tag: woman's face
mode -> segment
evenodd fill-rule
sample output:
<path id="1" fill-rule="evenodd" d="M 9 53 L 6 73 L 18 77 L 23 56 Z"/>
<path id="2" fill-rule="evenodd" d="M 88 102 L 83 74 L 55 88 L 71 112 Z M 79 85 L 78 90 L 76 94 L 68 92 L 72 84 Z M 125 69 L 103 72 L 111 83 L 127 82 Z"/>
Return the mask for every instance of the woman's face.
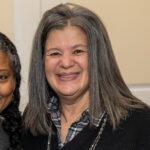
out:
<path id="1" fill-rule="evenodd" d="M 89 88 L 88 64 L 87 42 L 87 38 L 85 33 L 79 28 L 74 26 L 69 26 L 69 25 L 63 29 L 57 29 L 50 32 L 47 38 L 45 46 L 45 71 L 47 80 L 50 85 L 57 94 L 60 99 L 63 97 L 65 98 L 70 97 L 70 98 L 82 96 L 88 92 Z"/>
<path id="2" fill-rule="evenodd" d="M 15 79 L 14 79 L 12 70 L 9 56 L 4 52 L 0 50 L 0 112 L 2 112 L 8 105 L 11 101 L 12 100 L 13 92 L 15 88 Z"/>

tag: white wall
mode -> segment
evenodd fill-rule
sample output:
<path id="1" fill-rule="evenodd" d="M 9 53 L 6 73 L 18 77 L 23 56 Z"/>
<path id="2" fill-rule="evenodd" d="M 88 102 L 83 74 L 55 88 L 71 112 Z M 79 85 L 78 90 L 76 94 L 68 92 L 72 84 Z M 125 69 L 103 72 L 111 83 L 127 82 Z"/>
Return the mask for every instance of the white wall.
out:
<path id="1" fill-rule="evenodd" d="M 141 85 L 143 84 L 138 84 L 136 85 L 129 85 L 129 87 L 133 94 L 134 95 L 146 103 L 150 105 L 150 84 L 145 85 L 147 84 L 145 84 Z"/>

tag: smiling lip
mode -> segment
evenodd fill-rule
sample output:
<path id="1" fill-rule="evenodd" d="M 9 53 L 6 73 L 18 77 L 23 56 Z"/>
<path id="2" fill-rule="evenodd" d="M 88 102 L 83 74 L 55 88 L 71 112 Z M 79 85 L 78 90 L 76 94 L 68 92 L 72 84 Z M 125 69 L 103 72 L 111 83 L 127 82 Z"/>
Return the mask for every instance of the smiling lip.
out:
<path id="1" fill-rule="evenodd" d="M 78 77 L 80 73 L 78 72 L 71 73 L 73 72 L 69 73 L 58 73 L 57 75 L 59 79 L 59 80 L 64 81 L 70 81 L 76 79 Z"/>

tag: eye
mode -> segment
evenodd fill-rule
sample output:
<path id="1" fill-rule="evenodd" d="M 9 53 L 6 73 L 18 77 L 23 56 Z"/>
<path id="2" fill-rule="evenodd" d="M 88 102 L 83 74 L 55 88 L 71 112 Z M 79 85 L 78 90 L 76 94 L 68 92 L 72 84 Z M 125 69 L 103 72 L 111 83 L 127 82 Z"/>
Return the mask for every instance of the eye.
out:
<path id="1" fill-rule="evenodd" d="M 73 54 L 78 55 L 79 55 L 85 52 L 84 50 L 78 49 L 76 50 L 75 51 L 74 49 Z"/>
<path id="2" fill-rule="evenodd" d="M 52 52 L 54 53 L 50 53 L 49 56 L 58 56 L 62 54 L 58 52 Z"/>
<path id="3" fill-rule="evenodd" d="M 6 75 L 0 75 L 0 80 L 2 81 L 7 79 L 9 77 Z"/>
<path id="4" fill-rule="evenodd" d="M 46 54 L 46 56 L 49 56 L 56 57 L 61 55 L 61 52 L 56 50 L 50 50 L 52 51 L 47 51 Z"/>

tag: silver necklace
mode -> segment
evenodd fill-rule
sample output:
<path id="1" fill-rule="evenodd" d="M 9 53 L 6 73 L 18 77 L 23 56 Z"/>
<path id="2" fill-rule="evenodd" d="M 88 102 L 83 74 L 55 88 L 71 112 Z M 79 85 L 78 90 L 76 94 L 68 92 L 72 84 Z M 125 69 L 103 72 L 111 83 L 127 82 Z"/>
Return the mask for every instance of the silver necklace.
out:
<path id="1" fill-rule="evenodd" d="M 104 120 L 101 126 L 97 136 L 94 141 L 90 148 L 88 149 L 91 150 L 95 150 L 96 147 L 98 142 L 99 142 L 102 134 L 107 121 L 107 115 L 104 119 Z"/>
<path id="2" fill-rule="evenodd" d="M 100 140 L 102 134 L 107 121 L 107 115 L 104 119 L 102 124 L 99 130 L 98 134 L 92 144 L 90 148 L 88 149 L 91 150 L 95 150 L 95 149 L 97 145 Z M 50 136 L 48 136 L 47 150 L 50 150 Z"/>
<path id="3" fill-rule="evenodd" d="M 47 146 L 47 150 L 50 150 L 51 136 L 49 134 L 48 137 L 48 141 Z M 52 130 L 51 131 L 51 126 L 50 129 L 50 134 Z"/>

